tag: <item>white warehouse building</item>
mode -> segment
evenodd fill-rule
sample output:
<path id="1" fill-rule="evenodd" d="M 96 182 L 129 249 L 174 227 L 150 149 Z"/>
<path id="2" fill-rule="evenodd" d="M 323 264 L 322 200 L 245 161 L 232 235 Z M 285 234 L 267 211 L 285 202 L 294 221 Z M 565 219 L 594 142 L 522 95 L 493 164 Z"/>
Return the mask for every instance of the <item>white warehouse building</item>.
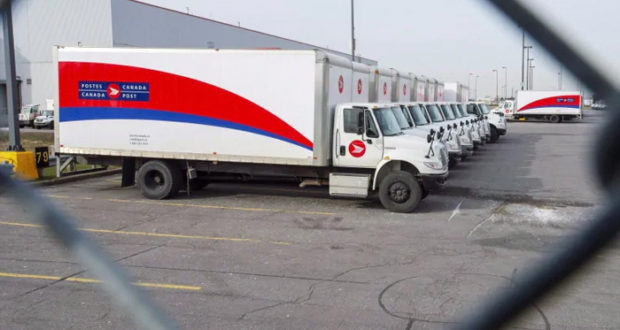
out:
<path id="1" fill-rule="evenodd" d="M 240 48 L 311 49 L 322 49 L 328 52 L 348 57 L 348 54 L 305 43 L 196 16 L 163 8 L 133 0 L 22 0 L 13 2 L 12 14 L 13 18 L 16 62 L 16 72 L 18 79 L 19 105 L 38 104 L 45 109 L 47 100 L 51 100 L 57 108 L 56 99 L 57 83 L 54 78 L 53 53 L 53 46 L 117 47 Z M 0 127 L 7 125 L 6 87 L 3 48 L 0 57 Z M 376 61 L 360 57 L 359 61 L 371 65 L 377 65 Z"/>

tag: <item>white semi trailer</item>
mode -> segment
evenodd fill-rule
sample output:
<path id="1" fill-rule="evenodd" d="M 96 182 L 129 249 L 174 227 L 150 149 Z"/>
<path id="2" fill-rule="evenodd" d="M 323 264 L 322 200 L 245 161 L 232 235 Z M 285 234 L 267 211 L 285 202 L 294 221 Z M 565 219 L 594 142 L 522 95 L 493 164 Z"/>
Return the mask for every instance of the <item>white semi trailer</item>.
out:
<path id="1" fill-rule="evenodd" d="M 317 51 L 157 49 L 121 48 L 60 48 L 55 53 L 59 85 L 55 132 L 56 154 L 84 157 L 94 164 L 124 164 L 124 185 L 133 184 L 136 173 L 137 186 L 145 197 L 155 199 L 167 198 L 180 190 L 198 188 L 219 177 L 271 177 L 294 178 L 306 184 L 328 184 L 330 195 L 366 198 L 371 191 L 376 191 L 382 204 L 389 210 L 403 212 L 413 211 L 425 194 L 443 184 L 447 177 L 448 156 L 444 146 L 428 139 L 412 139 L 403 135 L 389 105 L 351 101 L 358 88 L 352 81 L 356 75 L 364 77 L 365 69 L 344 58 Z"/>
<path id="2" fill-rule="evenodd" d="M 526 119 L 528 118 L 548 120 L 554 123 L 558 123 L 564 120 L 578 119 L 582 119 L 582 95 L 580 91 L 518 91 L 517 96 L 516 103 L 513 107 L 512 118 L 517 119 Z"/>

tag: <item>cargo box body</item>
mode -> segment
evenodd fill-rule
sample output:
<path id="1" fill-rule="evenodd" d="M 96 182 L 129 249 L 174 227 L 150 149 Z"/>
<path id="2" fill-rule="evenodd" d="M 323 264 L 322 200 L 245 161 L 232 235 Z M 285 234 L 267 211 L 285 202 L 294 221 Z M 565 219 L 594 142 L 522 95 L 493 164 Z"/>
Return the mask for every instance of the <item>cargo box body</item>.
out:
<path id="1" fill-rule="evenodd" d="M 426 101 L 425 95 L 426 93 L 427 79 L 423 77 L 417 75 L 414 79 L 414 92 L 412 95 L 413 98 L 412 101 L 422 102 Z"/>
<path id="2" fill-rule="evenodd" d="M 393 74 L 391 70 L 387 69 L 379 68 L 373 68 L 370 77 L 370 102 L 377 102 L 382 103 L 391 101 L 392 91 L 392 78 Z"/>
<path id="3" fill-rule="evenodd" d="M 582 97 L 580 91 L 517 91 L 517 104 L 516 109 L 513 115 L 517 116 L 544 115 L 554 115 L 582 117 Z"/>
<path id="4" fill-rule="evenodd" d="M 117 48 L 107 49 L 85 48 L 59 48 L 57 52 L 59 87 L 56 133 L 56 150 L 63 154 L 116 156 L 301 165 L 328 166 L 330 161 L 332 113 L 335 104 L 352 101 L 352 71 L 350 61 L 318 51 L 148 49 Z"/>
<path id="5" fill-rule="evenodd" d="M 403 103 L 407 103 L 411 101 L 411 92 L 412 80 L 410 74 L 393 69 L 391 69 L 392 73 L 392 86 L 391 90 L 392 94 L 391 99 L 392 102 Z"/>

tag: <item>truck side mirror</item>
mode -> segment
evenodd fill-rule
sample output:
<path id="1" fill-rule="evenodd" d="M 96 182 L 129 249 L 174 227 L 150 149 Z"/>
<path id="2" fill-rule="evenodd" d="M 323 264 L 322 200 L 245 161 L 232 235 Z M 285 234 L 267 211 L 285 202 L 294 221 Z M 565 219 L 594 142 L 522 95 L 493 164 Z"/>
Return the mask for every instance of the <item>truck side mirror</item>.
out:
<path id="1" fill-rule="evenodd" d="M 364 125 L 365 121 L 364 117 L 364 113 L 362 110 L 358 115 L 358 122 L 357 133 L 358 135 L 362 135 L 364 132 Z"/>
<path id="2" fill-rule="evenodd" d="M 433 136 L 435 135 L 436 131 L 435 130 L 431 128 L 430 131 L 430 135 Z"/>
<path id="3" fill-rule="evenodd" d="M 431 143 L 433 139 L 431 134 L 430 132 L 427 136 L 427 142 L 430 143 Z"/>

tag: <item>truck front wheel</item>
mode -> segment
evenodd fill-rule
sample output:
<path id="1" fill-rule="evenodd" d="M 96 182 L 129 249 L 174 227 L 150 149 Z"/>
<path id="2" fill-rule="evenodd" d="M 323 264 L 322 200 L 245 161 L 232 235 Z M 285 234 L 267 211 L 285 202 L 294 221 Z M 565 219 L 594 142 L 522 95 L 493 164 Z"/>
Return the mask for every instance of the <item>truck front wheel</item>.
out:
<path id="1" fill-rule="evenodd" d="M 490 142 L 493 143 L 494 143 L 498 140 L 499 136 L 498 130 L 493 126 L 492 125 L 490 129 L 491 135 Z"/>
<path id="2" fill-rule="evenodd" d="M 404 171 L 395 171 L 388 174 L 381 182 L 379 188 L 379 198 L 383 206 L 390 211 L 402 213 L 408 213 L 413 211 L 418 205 L 422 197 L 422 189 L 419 183 L 411 173 Z"/>
<path id="3" fill-rule="evenodd" d="M 164 199 L 178 192 L 182 183 L 182 172 L 171 163 L 158 160 L 151 160 L 142 165 L 138 171 L 137 176 L 137 184 L 144 197 L 151 199 Z"/>

